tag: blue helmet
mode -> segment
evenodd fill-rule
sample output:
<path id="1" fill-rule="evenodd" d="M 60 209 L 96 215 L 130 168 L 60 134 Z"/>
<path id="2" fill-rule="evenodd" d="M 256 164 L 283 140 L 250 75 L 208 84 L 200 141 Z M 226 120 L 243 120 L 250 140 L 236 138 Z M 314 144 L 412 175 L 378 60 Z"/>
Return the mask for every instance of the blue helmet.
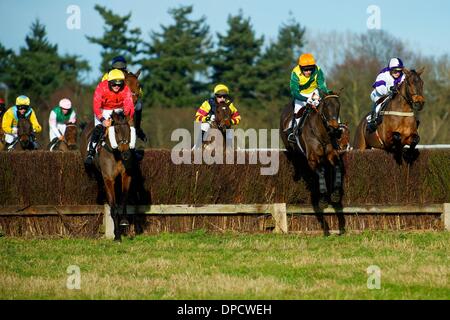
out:
<path id="1" fill-rule="evenodd" d="M 117 56 L 112 59 L 111 66 L 114 69 L 126 69 L 127 65 L 127 61 L 126 60 L 123 56 L 119 55 L 121 56 Z"/>

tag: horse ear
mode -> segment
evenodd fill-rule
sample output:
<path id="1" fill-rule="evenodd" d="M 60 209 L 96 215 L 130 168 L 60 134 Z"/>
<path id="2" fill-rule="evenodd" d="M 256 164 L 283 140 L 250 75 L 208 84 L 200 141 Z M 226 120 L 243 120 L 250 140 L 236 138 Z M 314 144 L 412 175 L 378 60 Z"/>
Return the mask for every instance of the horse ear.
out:
<path id="1" fill-rule="evenodd" d="M 344 90 L 344 87 L 342 87 L 342 89 L 341 87 L 337 93 L 337 94 L 339 97 Z"/>
<path id="2" fill-rule="evenodd" d="M 139 77 L 141 73 L 141 67 L 135 74 L 136 78 L 140 78 Z"/>
<path id="3" fill-rule="evenodd" d="M 425 67 L 424 66 L 420 68 L 416 71 L 419 76 L 423 74 L 422 73 L 425 71 Z"/>

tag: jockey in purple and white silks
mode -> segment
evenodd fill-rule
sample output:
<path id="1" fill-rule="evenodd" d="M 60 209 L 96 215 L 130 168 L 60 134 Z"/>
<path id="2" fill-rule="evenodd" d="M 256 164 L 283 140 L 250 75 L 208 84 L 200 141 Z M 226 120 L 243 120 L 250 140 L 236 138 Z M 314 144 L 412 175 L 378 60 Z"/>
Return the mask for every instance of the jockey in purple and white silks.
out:
<path id="1" fill-rule="evenodd" d="M 399 86 L 404 80 L 405 78 L 403 71 L 404 66 L 402 60 L 399 58 L 392 58 L 389 63 L 389 66 L 381 70 L 372 86 L 374 89 L 370 96 L 373 103 L 372 109 L 367 127 L 370 133 L 376 131 L 376 116 L 381 106 L 381 103 L 378 103 L 381 98 L 386 96 L 391 93 L 396 93 Z"/>

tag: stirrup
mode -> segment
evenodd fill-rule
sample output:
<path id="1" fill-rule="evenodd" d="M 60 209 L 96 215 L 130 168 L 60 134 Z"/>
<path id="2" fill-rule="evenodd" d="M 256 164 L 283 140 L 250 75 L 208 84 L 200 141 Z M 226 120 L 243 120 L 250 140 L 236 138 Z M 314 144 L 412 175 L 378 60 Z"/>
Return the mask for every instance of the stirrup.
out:
<path id="1" fill-rule="evenodd" d="M 287 140 L 292 143 L 296 143 L 296 141 L 295 132 L 291 132 L 288 136 Z"/>

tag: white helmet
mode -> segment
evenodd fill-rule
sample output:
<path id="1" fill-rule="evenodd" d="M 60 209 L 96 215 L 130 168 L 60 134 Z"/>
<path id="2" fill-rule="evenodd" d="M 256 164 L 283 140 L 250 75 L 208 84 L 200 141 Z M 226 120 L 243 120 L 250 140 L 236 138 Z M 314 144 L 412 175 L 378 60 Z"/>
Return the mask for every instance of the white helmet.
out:
<path id="1" fill-rule="evenodd" d="M 402 60 L 399 58 L 392 58 L 389 63 L 389 68 L 390 70 L 398 68 L 404 68 L 404 66 Z"/>
<path id="2" fill-rule="evenodd" d="M 61 100 L 60 99 L 59 105 L 61 108 L 66 109 L 66 110 L 71 109 L 72 105 L 71 101 L 69 99 L 65 98 Z"/>

